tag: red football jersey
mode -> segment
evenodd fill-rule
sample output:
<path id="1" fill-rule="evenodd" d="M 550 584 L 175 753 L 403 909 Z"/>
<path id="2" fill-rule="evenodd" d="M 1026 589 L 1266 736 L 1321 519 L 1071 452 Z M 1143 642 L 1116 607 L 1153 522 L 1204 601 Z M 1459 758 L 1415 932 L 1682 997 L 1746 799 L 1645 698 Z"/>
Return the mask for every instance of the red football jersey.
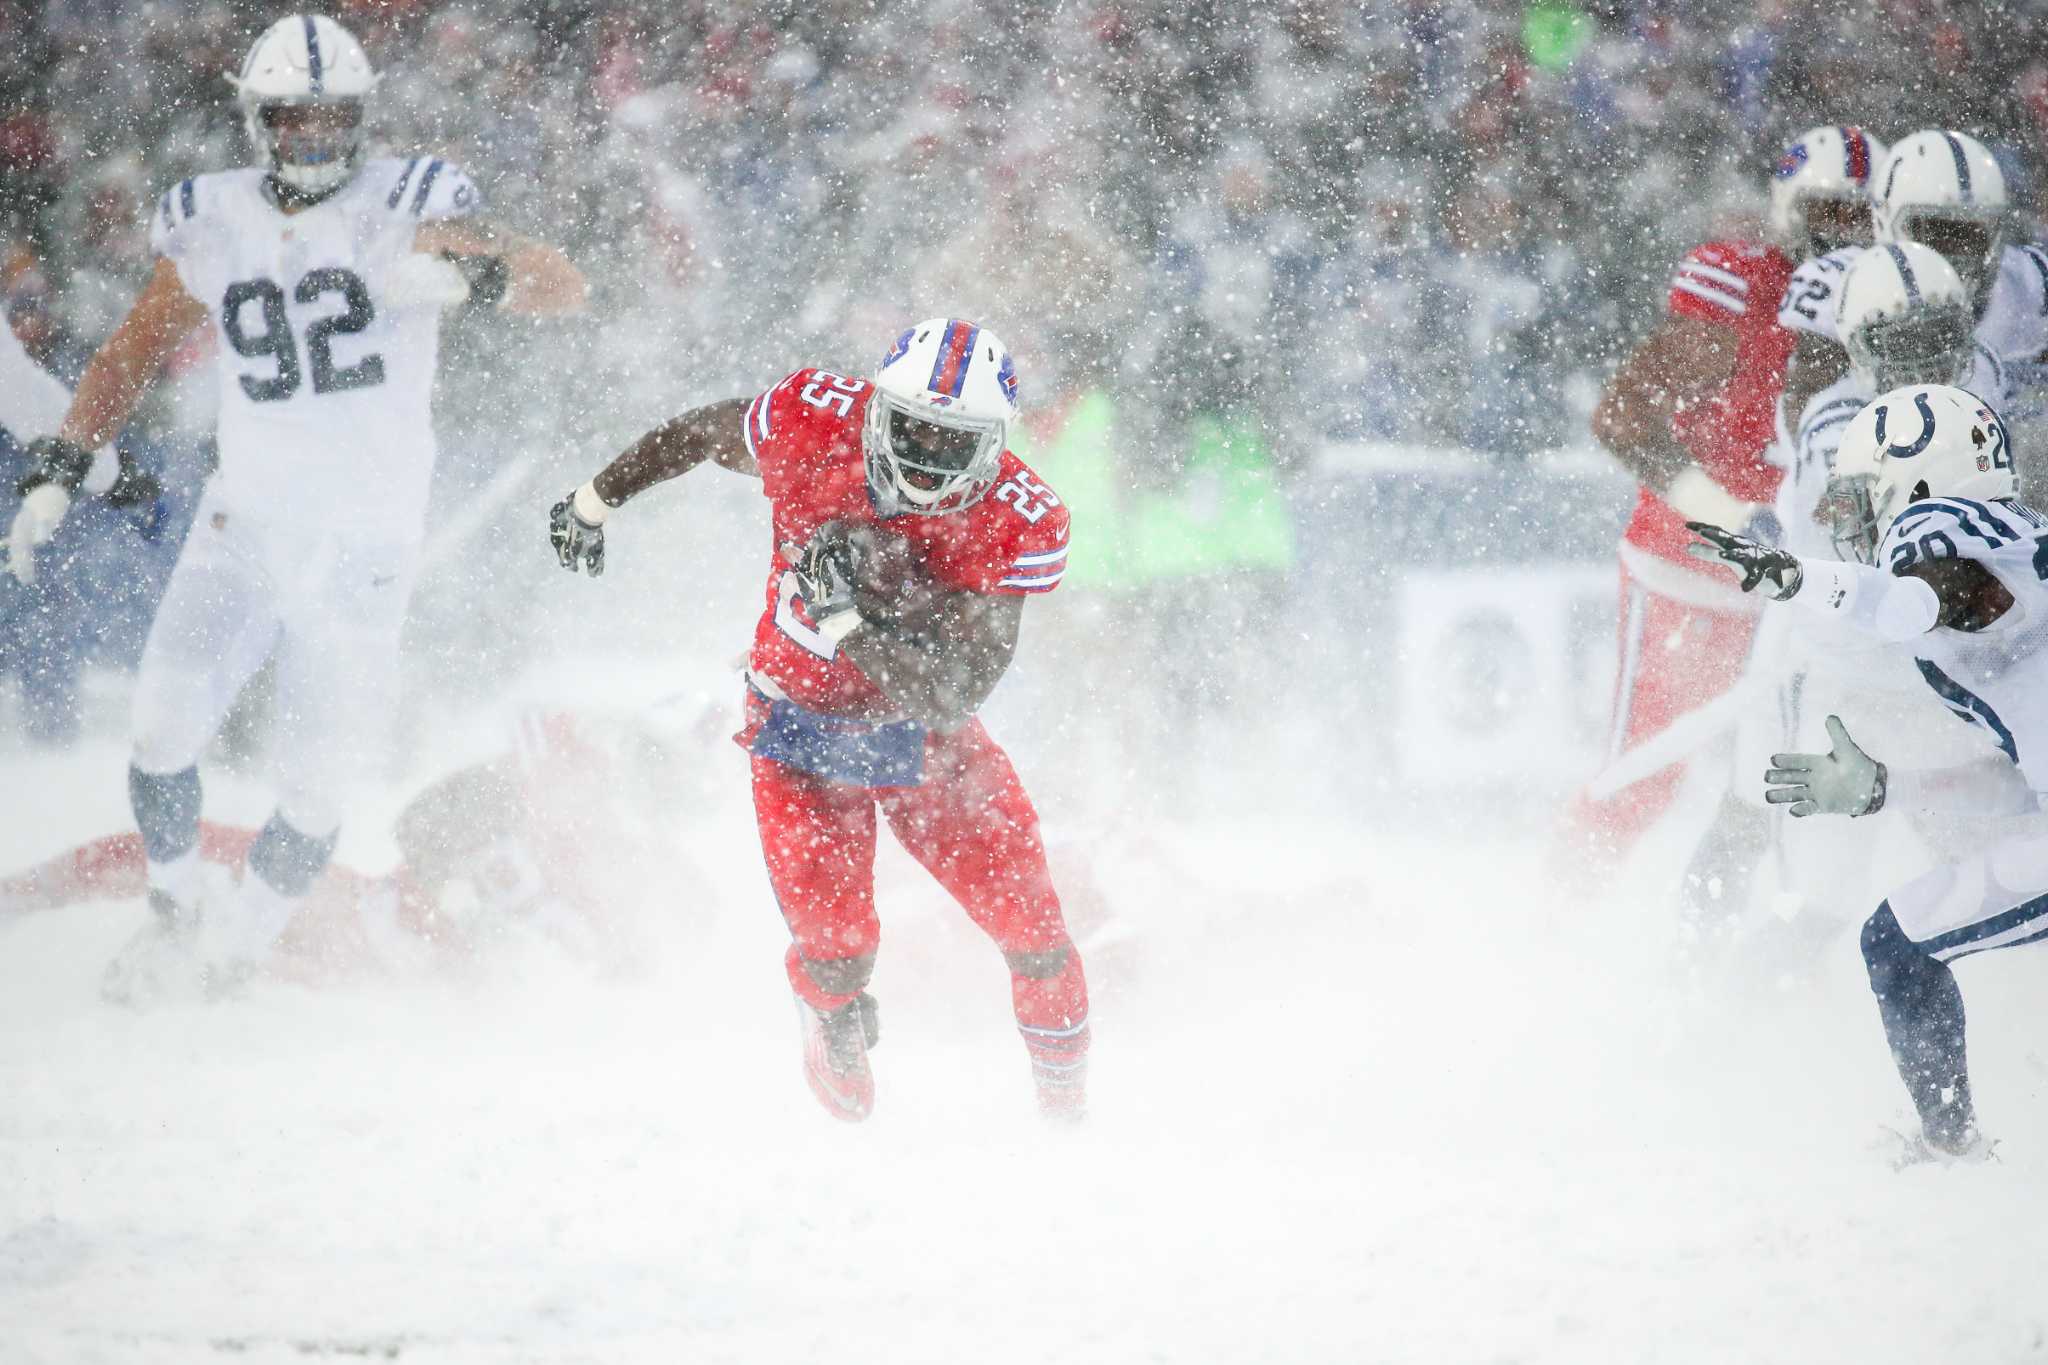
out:
<path id="1" fill-rule="evenodd" d="M 1775 412 L 1796 335 L 1777 324 L 1777 312 L 1796 264 L 1775 246 L 1721 240 L 1696 247 L 1677 266 L 1667 299 L 1668 312 L 1730 329 L 1737 334 L 1736 368 L 1722 390 L 1705 402 L 1673 416 L 1672 432 L 1704 472 L 1735 496 L 1749 502 L 1770 503 L 1783 472 L 1763 457 L 1775 434 Z M 1720 571 L 1687 556 L 1683 548 L 1695 538 L 1684 528 L 1684 517 L 1645 487 L 1625 537 L 1632 545 L 1712 575 Z"/>
<path id="2" fill-rule="evenodd" d="M 771 566 L 750 660 L 753 671 L 778 685 L 799 705 L 838 715 L 876 719 L 893 713 L 893 703 L 804 615 L 794 577 L 778 551 L 781 544 L 805 545 L 820 526 L 833 520 L 881 525 L 913 542 L 934 578 L 952 589 L 995 594 L 1025 594 L 1052 591 L 1064 573 L 1070 514 L 1057 495 L 1012 453 L 1003 451 L 998 481 L 984 498 L 959 513 L 881 517 L 869 496 L 861 437 L 872 385 L 866 380 L 806 367 L 754 399 L 745 416 L 745 440 L 761 471 L 763 489 L 772 506 Z"/>

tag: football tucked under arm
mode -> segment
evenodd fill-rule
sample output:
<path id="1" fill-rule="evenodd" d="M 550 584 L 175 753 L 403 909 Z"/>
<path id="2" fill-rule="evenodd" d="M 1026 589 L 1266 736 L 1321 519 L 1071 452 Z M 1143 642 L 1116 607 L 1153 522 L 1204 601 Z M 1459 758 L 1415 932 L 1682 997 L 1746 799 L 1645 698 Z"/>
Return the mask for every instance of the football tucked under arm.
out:
<path id="1" fill-rule="evenodd" d="M 1017 642 L 1023 597 L 940 590 L 914 626 L 901 614 L 868 620 L 867 627 L 847 635 L 839 648 L 906 714 L 945 734 L 958 729 L 972 719 L 1011 664 Z"/>

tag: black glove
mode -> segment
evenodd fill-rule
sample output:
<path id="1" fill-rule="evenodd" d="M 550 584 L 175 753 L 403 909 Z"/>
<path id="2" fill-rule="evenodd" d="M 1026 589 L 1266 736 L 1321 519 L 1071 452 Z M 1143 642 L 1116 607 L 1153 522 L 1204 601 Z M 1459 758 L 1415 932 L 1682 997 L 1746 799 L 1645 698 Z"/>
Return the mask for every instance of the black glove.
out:
<path id="1" fill-rule="evenodd" d="M 816 531 L 802 551 L 790 545 L 783 546 L 783 553 L 796 575 L 799 595 L 812 622 L 822 630 L 828 622 L 857 610 L 855 595 L 855 555 L 839 523 L 827 523 Z"/>
<path id="2" fill-rule="evenodd" d="M 602 526 L 584 520 L 575 510 L 573 491 L 550 508 L 550 541 L 562 567 L 574 572 L 581 568 L 594 578 L 602 574 L 604 565 L 604 534 Z"/>
<path id="3" fill-rule="evenodd" d="M 54 483 L 75 495 L 92 467 L 94 454 L 75 443 L 58 436 L 45 436 L 33 440 L 25 451 L 32 464 L 29 470 L 16 484 L 16 494 L 24 496 L 35 488 Z"/>
<path id="4" fill-rule="evenodd" d="M 471 304 L 484 307 L 496 306 L 503 301 L 510 287 L 510 271 L 506 259 L 501 255 L 444 251 L 441 255 L 463 273 L 469 285 Z"/>
<path id="5" fill-rule="evenodd" d="M 1708 523 L 1690 521 L 1685 524 L 1706 543 L 1687 545 L 1687 553 L 1699 559 L 1732 567 L 1741 574 L 1740 589 L 1746 593 L 1761 588 L 1765 596 L 1777 601 L 1787 601 L 1799 591 L 1803 576 L 1798 557 Z"/>
<path id="6" fill-rule="evenodd" d="M 109 504 L 124 509 L 149 508 L 162 497 L 163 489 L 159 478 L 135 465 L 127 455 L 120 456 L 119 468 L 116 479 L 103 495 Z"/>

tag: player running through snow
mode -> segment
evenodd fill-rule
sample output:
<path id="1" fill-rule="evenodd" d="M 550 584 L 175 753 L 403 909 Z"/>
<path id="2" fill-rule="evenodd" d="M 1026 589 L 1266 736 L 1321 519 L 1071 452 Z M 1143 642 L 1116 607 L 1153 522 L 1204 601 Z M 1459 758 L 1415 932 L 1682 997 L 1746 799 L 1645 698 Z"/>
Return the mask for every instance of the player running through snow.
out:
<path id="1" fill-rule="evenodd" d="M 1830 752 L 1776 755 L 1766 776 L 1766 800 L 1801 818 L 1819 813 L 1863 817 L 1891 807 L 2002 816 L 2036 809 L 2048 782 L 2048 547 L 2048 519 L 2021 502 L 2008 434 L 1998 416 L 1976 396 L 1949 386 L 1896 388 L 1858 413 L 1839 446 L 1831 503 L 1840 509 L 1839 532 L 1855 563 L 1805 558 L 1699 522 L 1699 557 L 1725 563 L 1741 574 L 1741 587 L 1901 650 L 1950 713 L 1987 735 L 1998 751 L 1976 762 L 1940 769 L 1901 771 L 1862 751 L 1838 718 L 1828 717 Z M 1862 952 L 1897 1069 L 1919 1113 L 1922 1131 L 1907 1158 L 1979 1156 L 1988 1150 L 1977 1126 L 1966 1059 L 1963 1000 L 1949 964 L 1964 955 L 2048 938 L 2048 846 L 2037 834 L 2004 841 L 1928 873 L 1888 895 L 1862 927 Z"/>
<path id="2" fill-rule="evenodd" d="M 1755 608 L 1685 555 L 1688 518 L 1745 525 L 1771 501 L 1781 473 L 1763 457 L 1777 430 L 1776 406 L 1794 339 L 1775 319 L 1795 262 L 1786 252 L 1867 228 L 1872 141 L 1855 128 L 1816 128 L 1786 149 L 1773 190 L 1773 244 L 1731 238 L 1703 243 L 1680 261 L 1669 287 L 1665 318 L 1616 373 L 1593 416 L 1593 434 L 1642 484 L 1622 545 L 1618 667 L 1608 759 L 1619 767 L 1681 719 L 1718 698 L 1739 677 L 1755 631 Z M 1687 771 L 1683 750 L 1618 789 L 1592 788 L 1574 803 L 1570 826 L 1589 852 L 1607 859 L 1621 858 L 1669 807 Z"/>
<path id="3" fill-rule="evenodd" d="M 129 792 L 147 855 L 152 924 L 113 967 L 108 987 L 124 997 L 198 970 L 225 981 L 247 972 L 284 930 L 333 848 L 347 791 L 382 759 L 397 693 L 399 636 L 420 552 L 435 445 L 430 407 L 441 307 L 461 301 L 541 314 L 581 308 L 585 282 L 561 252 L 472 222 L 478 195 L 466 174 L 436 158 L 364 159 L 359 128 L 377 79 L 360 45 L 330 18 L 296 15 L 277 21 L 253 46 L 233 82 L 261 165 L 190 178 L 164 194 L 150 222 L 156 269 L 134 307 L 89 364 L 58 435 L 35 443 L 35 488 L 75 492 L 91 462 L 87 452 L 118 432 L 168 356 L 199 325 L 211 323 L 219 338 L 219 469 L 208 485 L 143 652 L 134 701 Z M 202 799 L 197 763 L 244 683 L 268 659 L 277 666 L 273 724 L 280 793 L 276 810 L 251 845 L 235 892 L 216 893 L 198 848 Z"/>
<path id="4" fill-rule="evenodd" d="M 1086 980 L 1049 875 L 1035 811 L 1007 757 L 975 715 L 1013 659 L 1025 597 L 1055 588 L 1067 553 L 1068 509 L 1006 446 L 1018 382 L 1007 348 L 972 322 L 934 318 L 897 336 L 872 380 L 805 367 L 760 395 L 701 406 L 650 432 L 551 510 L 551 540 L 564 567 L 598 574 L 604 566 L 604 524 L 611 512 L 645 489 L 708 461 L 761 480 L 771 507 L 774 539 L 764 605 L 750 655 L 742 747 L 750 751 L 754 801 L 768 876 L 793 938 L 785 963 L 803 1027 L 805 1076 L 828 1113 L 855 1122 L 871 1113 L 875 1087 L 867 1051 L 878 1039 L 876 1005 L 867 993 L 881 934 L 872 891 L 877 815 L 1003 951 L 1042 1111 L 1061 1117 L 1081 1114 L 1089 1034 Z"/>

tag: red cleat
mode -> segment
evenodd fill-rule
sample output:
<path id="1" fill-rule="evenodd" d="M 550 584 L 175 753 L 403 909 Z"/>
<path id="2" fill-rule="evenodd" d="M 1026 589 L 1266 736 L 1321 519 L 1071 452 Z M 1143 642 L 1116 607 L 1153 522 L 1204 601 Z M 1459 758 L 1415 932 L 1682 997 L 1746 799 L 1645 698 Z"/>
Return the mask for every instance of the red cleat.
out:
<path id="1" fill-rule="evenodd" d="M 811 1090 L 828 1113 L 845 1122 L 861 1122 L 871 1114 L 875 1097 L 874 1079 L 866 1053 L 879 1039 L 878 1009 L 874 998 L 864 992 L 836 1010 L 827 1014 L 799 999 L 797 1004 L 804 1047 L 804 1071 Z"/>

